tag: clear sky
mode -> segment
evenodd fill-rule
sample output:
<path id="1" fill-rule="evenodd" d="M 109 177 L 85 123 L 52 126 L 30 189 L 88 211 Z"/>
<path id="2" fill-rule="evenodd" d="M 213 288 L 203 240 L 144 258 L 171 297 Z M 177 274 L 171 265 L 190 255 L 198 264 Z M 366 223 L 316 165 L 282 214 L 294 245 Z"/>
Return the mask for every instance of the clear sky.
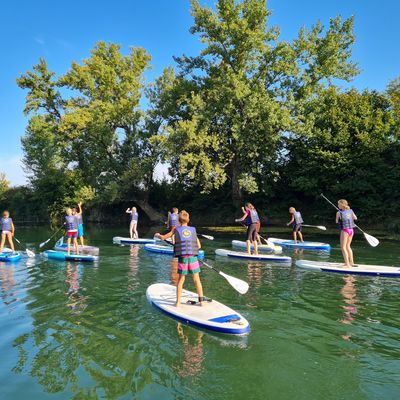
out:
<path id="1" fill-rule="evenodd" d="M 42 55 L 47 61 L 50 68 L 60 74 L 66 72 L 72 60 L 79 61 L 87 57 L 96 41 L 103 40 L 121 44 L 125 53 L 129 45 L 145 47 L 151 55 L 153 68 L 147 75 L 148 81 L 160 74 L 164 67 L 173 63 L 172 56 L 184 54 L 195 55 L 202 45 L 188 31 L 192 23 L 189 0 L 79 0 L 60 1 L 38 0 L 16 0 L 2 3 L 0 33 L 2 40 L 1 46 L 0 79 L 0 172 L 5 172 L 13 185 L 23 184 L 25 180 L 21 162 L 22 153 L 19 139 L 24 133 L 26 122 L 23 112 L 25 93 L 16 86 L 15 79 L 34 65 Z M 330 18 L 339 14 L 346 18 L 354 14 L 357 41 L 354 47 L 353 60 L 359 63 L 362 72 L 351 84 L 360 89 L 366 88 L 383 90 L 389 81 L 400 75 L 400 0 L 375 1 L 371 0 L 269 0 L 268 5 L 273 12 L 270 23 L 281 27 L 281 38 L 293 39 L 301 26 L 310 26 L 318 20 L 327 25 Z M 200 0 L 212 6 L 216 1 Z"/>

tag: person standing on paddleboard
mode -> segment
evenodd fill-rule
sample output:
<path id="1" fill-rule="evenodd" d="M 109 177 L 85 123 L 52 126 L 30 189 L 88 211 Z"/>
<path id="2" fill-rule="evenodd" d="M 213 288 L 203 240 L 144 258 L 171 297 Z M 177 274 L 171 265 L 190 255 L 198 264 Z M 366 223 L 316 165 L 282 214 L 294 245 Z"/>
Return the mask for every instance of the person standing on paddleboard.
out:
<path id="1" fill-rule="evenodd" d="M 296 243 L 297 241 L 297 235 L 302 243 L 303 241 L 304 243 L 302 232 L 302 225 L 304 221 L 303 220 L 300 212 L 295 210 L 294 206 L 289 208 L 289 213 L 292 215 L 291 219 L 287 224 L 287 226 L 292 225 L 293 231 L 293 239 Z"/>
<path id="2" fill-rule="evenodd" d="M 345 267 L 347 268 L 354 267 L 353 252 L 351 246 L 352 241 L 354 234 L 355 223 L 353 222 L 358 219 L 354 212 L 350 207 L 346 199 L 340 199 L 338 202 L 338 206 L 339 210 L 336 214 L 336 223 L 338 224 L 340 231 L 340 241 L 342 253 L 344 259 Z"/>
<path id="3" fill-rule="evenodd" d="M 257 227 L 260 222 L 260 219 L 256 210 L 254 206 L 250 203 L 246 203 L 244 209 L 241 210 L 245 212 L 244 213 L 243 217 L 235 220 L 235 222 L 242 222 L 244 221 L 247 227 L 246 237 L 247 249 L 247 253 L 251 255 L 251 247 L 253 244 L 254 250 L 254 254 L 258 256 L 258 243 L 257 238 L 258 236 Z"/>
<path id="4" fill-rule="evenodd" d="M 66 225 L 67 241 L 67 254 L 70 255 L 71 239 L 73 242 L 76 254 L 79 254 L 79 250 L 77 238 L 78 236 L 78 221 L 77 217 L 73 214 L 73 212 L 71 208 L 67 208 L 66 213 L 65 220 L 64 224 Z"/>
<path id="5" fill-rule="evenodd" d="M 133 239 L 137 239 L 139 238 L 137 229 L 138 219 L 138 213 L 136 207 L 131 207 L 133 208 L 128 208 L 126 211 L 126 213 L 131 214 L 130 229 L 129 228 L 130 238 Z"/>
<path id="6" fill-rule="evenodd" d="M 6 238 L 7 238 L 9 244 L 13 254 L 14 254 L 15 250 L 13 240 L 15 229 L 12 219 L 10 216 L 9 212 L 7 210 L 3 212 L 3 216 L 1 220 L 1 228 L 2 234 L 1 234 L 0 255 L 3 251 L 3 248 L 5 244 Z"/>
<path id="7" fill-rule="evenodd" d="M 84 236 L 83 217 L 82 202 L 80 202 L 79 201 L 78 206 L 79 211 L 74 213 L 77 218 L 78 222 L 78 238 L 82 247 L 84 246 Z"/>
<path id="8" fill-rule="evenodd" d="M 167 228 L 170 229 L 170 233 L 171 231 L 172 233 L 179 224 L 179 212 L 178 208 L 174 207 L 173 207 L 171 211 L 173 211 L 168 213 Z"/>

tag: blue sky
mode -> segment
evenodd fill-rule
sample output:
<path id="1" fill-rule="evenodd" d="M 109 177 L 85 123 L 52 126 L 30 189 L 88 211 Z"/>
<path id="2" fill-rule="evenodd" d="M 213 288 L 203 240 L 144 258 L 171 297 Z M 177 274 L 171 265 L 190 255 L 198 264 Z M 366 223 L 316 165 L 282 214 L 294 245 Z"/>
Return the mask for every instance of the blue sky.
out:
<path id="1" fill-rule="evenodd" d="M 0 172 L 5 172 L 12 184 L 16 185 L 25 183 L 21 160 L 20 138 L 24 133 L 26 119 L 23 115 L 25 93 L 16 86 L 15 79 L 34 65 L 42 55 L 47 61 L 50 68 L 60 74 L 66 72 L 72 60 L 79 61 L 86 57 L 96 41 L 103 40 L 121 44 L 126 52 L 129 45 L 145 47 L 151 55 L 153 68 L 147 75 L 148 81 L 160 74 L 164 67 L 173 63 L 172 56 L 184 54 L 195 55 L 201 47 L 197 37 L 192 36 L 188 31 L 192 23 L 189 0 L 116 0 L 112 1 L 94 0 L 45 1 L 17 0 L 2 3 L 0 33 L 2 38 L 0 72 Z M 352 83 L 355 87 L 383 90 L 389 81 L 400 75 L 400 25 L 397 20 L 400 13 L 400 2 L 393 0 L 378 2 L 370 0 L 338 0 L 332 1 L 310 0 L 269 0 L 268 5 L 273 12 L 269 23 L 280 26 L 282 39 L 293 39 L 301 26 L 312 26 L 318 19 L 327 26 L 330 18 L 339 14 L 346 18 L 354 14 L 357 41 L 354 47 L 353 60 L 358 62 L 362 72 Z M 200 2 L 212 5 L 216 1 L 202 0 Z"/>

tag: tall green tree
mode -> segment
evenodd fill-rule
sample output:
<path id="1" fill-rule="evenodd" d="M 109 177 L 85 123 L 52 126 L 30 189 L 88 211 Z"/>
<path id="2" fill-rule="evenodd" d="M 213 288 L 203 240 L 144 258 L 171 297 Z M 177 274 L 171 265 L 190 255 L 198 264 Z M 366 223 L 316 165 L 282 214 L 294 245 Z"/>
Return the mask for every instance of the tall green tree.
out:
<path id="1" fill-rule="evenodd" d="M 206 192 L 230 183 L 233 202 L 242 199 L 242 190 L 251 193 L 268 190 L 275 175 L 275 167 L 282 136 L 303 122 L 296 104 L 312 96 L 334 79 L 351 79 L 357 72 L 357 67 L 350 61 L 351 45 L 354 40 L 352 30 L 353 20 L 332 19 L 327 30 L 318 22 L 309 32 L 302 28 L 297 39 L 291 43 L 279 40 L 279 30 L 275 27 L 268 27 L 269 11 L 264 0 L 218 0 L 215 10 L 202 5 L 196 0 L 192 0 L 192 13 L 195 22 L 190 32 L 199 36 L 204 48 L 198 56 L 176 58 L 179 73 L 172 77 L 170 71 L 164 72 L 174 83 L 168 90 L 170 95 L 168 104 L 162 106 L 160 116 L 168 109 L 171 113 L 166 117 L 167 125 L 166 158 L 171 162 L 171 175 L 188 184 L 198 184 Z"/>

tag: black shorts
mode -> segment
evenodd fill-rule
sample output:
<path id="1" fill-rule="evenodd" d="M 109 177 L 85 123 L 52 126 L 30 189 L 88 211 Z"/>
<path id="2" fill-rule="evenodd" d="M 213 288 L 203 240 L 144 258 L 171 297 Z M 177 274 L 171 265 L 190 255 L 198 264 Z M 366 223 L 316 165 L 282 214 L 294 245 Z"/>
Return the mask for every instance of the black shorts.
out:
<path id="1" fill-rule="evenodd" d="M 247 240 L 250 241 L 256 241 L 257 239 L 257 225 L 255 222 L 254 224 L 250 224 L 247 228 Z"/>
<path id="2" fill-rule="evenodd" d="M 294 223 L 292 226 L 293 228 L 293 232 L 301 232 L 302 228 L 302 224 L 298 224 Z"/>

